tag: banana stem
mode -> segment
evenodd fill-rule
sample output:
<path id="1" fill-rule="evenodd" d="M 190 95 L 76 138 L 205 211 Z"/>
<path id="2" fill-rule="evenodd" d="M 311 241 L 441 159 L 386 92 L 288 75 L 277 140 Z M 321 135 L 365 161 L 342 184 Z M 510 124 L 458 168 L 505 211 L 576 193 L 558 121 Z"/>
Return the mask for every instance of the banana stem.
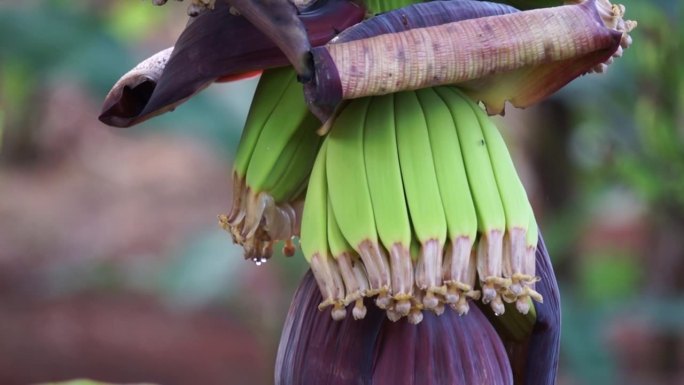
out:
<path id="1" fill-rule="evenodd" d="M 502 89 L 503 95 L 479 95 L 488 107 L 489 112 L 502 113 L 505 100 L 511 100 L 517 107 L 525 107 L 549 95 L 576 77 L 593 69 L 600 70 L 605 68 L 599 65 L 607 61 L 615 54 L 621 55 L 621 46 L 628 47 L 630 39 L 627 34 L 637 23 L 623 20 L 624 7 L 610 4 L 609 0 L 587 0 L 578 4 L 463 20 L 404 30 L 392 33 L 381 32 L 375 36 L 352 41 L 334 42 L 312 50 L 315 67 L 315 83 L 307 85 L 306 93 L 313 112 L 325 122 L 340 100 L 392 93 L 440 85 L 461 84 L 476 88 L 499 86 L 504 83 L 500 77 L 496 77 L 496 85 L 485 82 L 501 74 L 511 73 L 520 79 L 519 69 L 537 69 L 539 77 L 550 80 L 517 85 Z M 406 11 L 408 17 L 421 18 Z"/>

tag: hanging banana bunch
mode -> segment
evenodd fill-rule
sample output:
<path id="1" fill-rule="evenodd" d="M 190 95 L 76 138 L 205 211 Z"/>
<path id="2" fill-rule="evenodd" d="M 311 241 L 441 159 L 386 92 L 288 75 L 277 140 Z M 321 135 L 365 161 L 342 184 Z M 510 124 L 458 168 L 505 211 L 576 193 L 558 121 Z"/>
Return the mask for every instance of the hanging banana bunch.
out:
<path id="1" fill-rule="evenodd" d="M 361 297 L 377 295 L 376 305 L 386 309 L 391 320 L 406 316 L 415 322 L 420 320 L 419 310 L 425 308 L 440 313 L 446 303 L 462 314 L 468 313 L 467 298 L 478 299 L 481 293 L 474 288 L 479 284 L 483 290 L 482 302 L 489 303 L 496 314 L 504 313 L 504 301 L 513 302 L 521 313 L 529 312 L 531 298 L 541 302 L 542 298 L 535 290 L 534 256 L 537 238 L 536 223 L 528 200 L 501 135 L 486 114 L 466 96 L 452 88 L 434 88 L 355 100 L 346 105 L 334 122 L 331 133 L 319 155 L 309 187 L 302 225 L 302 245 L 325 299 L 321 307 L 333 305 L 333 318 L 343 318 L 342 308 L 354 301 L 354 318 L 361 318 L 365 311 Z M 420 252 L 411 254 L 410 247 L 415 238 L 420 245 Z M 481 279 L 476 283 L 476 271 Z"/>
<path id="2" fill-rule="evenodd" d="M 284 254 L 290 256 L 294 254 L 293 237 L 299 235 L 299 221 L 304 190 L 321 140 L 315 131 L 321 124 L 307 109 L 301 87 L 291 66 L 264 71 L 258 84 L 236 155 L 233 168 L 233 201 L 230 214 L 218 217 L 223 228 L 231 233 L 233 240 L 244 248 L 245 257 L 259 264 L 263 263 L 272 255 L 274 242 L 285 241 Z"/>
<path id="3" fill-rule="evenodd" d="M 128 127 L 172 109 L 214 81 L 233 79 L 255 71 L 263 71 L 234 162 L 232 208 L 219 222 L 245 250 L 245 257 L 260 264 L 272 255 L 275 242 L 285 241 L 284 254 L 294 254 L 293 238 L 299 235 L 302 252 L 312 268 L 290 309 L 277 361 L 276 383 L 347 383 L 351 380 L 380 384 L 433 382 L 438 383 L 500 383 L 553 384 L 557 365 L 560 316 L 557 286 L 532 208 L 504 141 L 488 114 L 502 113 L 507 102 L 517 107 L 531 106 L 587 72 L 601 72 L 632 43 L 629 33 L 637 23 L 623 19 L 625 8 L 605 0 L 542 0 L 547 7 L 522 11 L 506 5 L 481 1 L 345 0 L 191 0 L 190 14 L 196 15 L 173 47 L 146 60 L 116 83 L 105 101 L 100 119 L 110 125 Z M 461 364 L 486 366 L 481 378 L 444 380 L 458 375 L 451 369 Z M 441 338 L 461 326 L 487 337 L 478 342 L 461 329 L 458 342 Z M 421 348 L 433 354 L 428 363 L 410 361 Z M 471 349 L 477 352 L 455 360 L 458 351 Z M 528 1 L 500 0 L 506 4 L 530 6 Z M 314 309 L 329 309 L 334 323 Z M 407 322 L 387 324 L 382 312 L 391 322 L 406 318 Z M 395 352 L 402 370 L 395 372 Z"/>
<path id="4" fill-rule="evenodd" d="M 344 307 L 354 302 L 354 318 L 362 318 L 365 313 L 362 297 L 375 297 L 377 305 L 386 310 L 390 320 L 408 316 L 410 321 L 419 322 L 424 309 L 440 314 L 448 304 L 460 314 L 469 312 L 468 299 L 482 299 L 497 315 L 505 312 L 504 302 L 513 303 L 522 314 L 529 312 L 531 299 L 541 302 L 542 298 L 534 289 L 535 281 L 536 222 L 526 194 L 501 135 L 482 109 L 460 91 L 452 87 L 438 87 L 352 100 L 340 110 L 316 160 L 309 184 L 302 220 L 301 245 L 324 298 L 320 308 L 331 306 L 334 319 L 345 317 Z M 412 242 L 417 246 L 417 252 L 411 252 Z"/>

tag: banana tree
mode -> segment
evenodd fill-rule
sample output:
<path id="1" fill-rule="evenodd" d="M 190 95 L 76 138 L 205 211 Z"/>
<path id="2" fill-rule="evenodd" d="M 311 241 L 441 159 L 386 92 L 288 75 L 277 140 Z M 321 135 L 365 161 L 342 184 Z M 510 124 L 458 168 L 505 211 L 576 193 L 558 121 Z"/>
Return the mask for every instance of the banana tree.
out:
<path id="1" fill-rule="evenodd" d="M 506 103 L 525 108 L 547 97 L 575 78 L 589 72 L 601 72 L 632 43 L 629 33 L 637 23 L 623 19 L 625 9 L 606 0 L 546 1 L 511 1 L 506 4 L 467 0 L 420 2 L 405 0 L 369 0 L 361 3 L 344 0 L 293 1 L 279 0 L 194 0 L 189 8 L 190 22 L 175 44 L 140 64 L 117 82 L 106 99 L 100 119 L 109 125 L 128 127 L 172 109 L 213 82 L 231 80 L 262 71 L 234 162 L 232 209 L 218 221 L 244 249 L 246 258 L 260 264 L 272 256 L 274 245 L 282 243 L 285 255 L 295 254 L 295 236 L 311 268 L 294 297 L 281 338 L 275 373 L 276 384 L 554 384 L 557 369 L 560 335 L 560 302 L 554 274 L 531 206 L 504 141 L 487 114 L 503 114 Z"/>

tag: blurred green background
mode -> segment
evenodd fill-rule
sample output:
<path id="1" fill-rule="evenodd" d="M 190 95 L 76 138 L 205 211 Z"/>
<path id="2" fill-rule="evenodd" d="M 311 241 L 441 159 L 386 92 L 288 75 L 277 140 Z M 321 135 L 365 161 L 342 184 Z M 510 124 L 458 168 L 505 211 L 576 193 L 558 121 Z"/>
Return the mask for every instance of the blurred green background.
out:
<path id="1" fill-rule="evenodd" d="M 0 3 L 0 383 L 8 385 L 86 377 L 118 382 L 154 382 L 168 384 L 270 384 L 280 329 L 294 288 L 307 267 L 302 257 L 277 256 L 260 268 L 242 260 L 240 251 L 217 225 L 216 215 L 229 211 L 231 161 L 257 80 L 215 85 L 172 112 L 131 129 L 115 130 L 97 122 L 100 104 L 112 84 L 139 61 L 172 44 L 185 25 L 185 4 L 152 7 L 149 1 L 100 0 L 94 1 L 31 0 Z M 682 1 L 625 1 L 628 18 L 639 20 L 632 47 L 602 75 L 585 75 L 542 104 L 523 111 L 509 108 L 499 124 L 510 144 L 549 246 L 562 291 L 563 335 L 560 384 L 684 384 L 684 262 L 684 34 Z"/>

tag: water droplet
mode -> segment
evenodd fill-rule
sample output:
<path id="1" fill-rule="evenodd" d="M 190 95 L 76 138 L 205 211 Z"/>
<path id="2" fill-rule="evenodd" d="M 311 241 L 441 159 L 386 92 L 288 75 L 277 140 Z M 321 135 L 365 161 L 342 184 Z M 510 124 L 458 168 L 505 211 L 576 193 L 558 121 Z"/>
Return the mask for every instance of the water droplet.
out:
<path id="1" fill-rule="evenodd" d="M 256 257 L 252 258 L 252 260 L 255 264 L 257 266 L 261 266 L 261 265 L 266 263 L 268 259 L 265 257 Z"/>

